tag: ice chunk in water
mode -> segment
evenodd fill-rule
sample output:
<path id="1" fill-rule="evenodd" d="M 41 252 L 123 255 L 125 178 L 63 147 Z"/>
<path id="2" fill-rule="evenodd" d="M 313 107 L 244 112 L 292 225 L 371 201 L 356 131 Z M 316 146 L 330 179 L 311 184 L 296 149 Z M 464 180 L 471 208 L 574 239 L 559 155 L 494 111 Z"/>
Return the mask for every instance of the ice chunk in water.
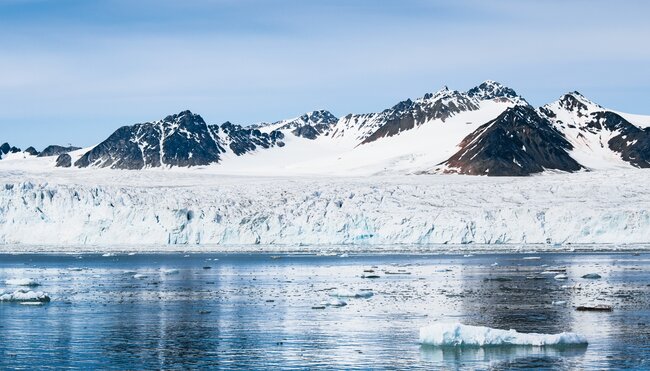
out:
<path id="1" fill-rule="evenodd" d="M 0 302 L 50 302 L 50 297 L 44 292 L 21 289 L 12 293 L 8 293 L 0 292 Z"/>
<path id="2" fill-rule="evenodd" d="M 420 344 L 424 345 L 460 347 L 464 346 L 471 347 L 498 346 L 535 346 L 586 345 L 588 342 L 584 336 L 569 332 L 564 332 L 557 334 L 521 333 L 514 330 L 505 330 L 479 326 L 470 326 L 457 323 L 437 323 L 420 329 L 419 340 Z"/>
<path id="3" fill-rule="evenodd" d="M 339 299 L 332 299 L 328 301 L 326 301 L 321 303 L 321 305 L 325 306 L 340 307 L 346 306 L 347 304 L 346 302 Z"/>
<path id="4" fill-rule="evenodd" d="M 372 291 L 368 290 L 360 290 L 356 291 L 348 290 L 338 290 L 330 293 L 330 296 L 334 297 L 338 297 L 343 298 L 341 297 L 350 298 L 369 298 L 373 296 L 374 294 Z"/>
<path id="5" fill-rule="evenodd" d="M 14 279 L 9 279 L 5 281 L 6 284 L 10 286 L 24 286 L 35 287 L 40 285 L 38 282 L 32 279 L 26 278 L 16 278 Z"/>

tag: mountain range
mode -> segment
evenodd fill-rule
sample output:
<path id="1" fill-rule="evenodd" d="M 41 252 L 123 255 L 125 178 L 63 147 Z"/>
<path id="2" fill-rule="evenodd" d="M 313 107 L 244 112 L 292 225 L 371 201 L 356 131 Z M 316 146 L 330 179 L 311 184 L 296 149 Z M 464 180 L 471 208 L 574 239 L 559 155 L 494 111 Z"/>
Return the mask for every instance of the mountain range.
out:
<path id="1" fill-rule="evenodd" d="M 331 174 L 335 173 L 366 174 L 406 173 L 417 174 L 449 173 L 496 176 L 522 176 L 552 171 L 571 172 L 618 168 L 650 168 L 650 116 L 631 115 L 604 108 L 576 92 L 567 93 L 554 102 L 537 108 L 532 106 L 512 89 L 494 81 L 487 81 L 465 92 L 444 88 L 414 100 L 408 99 L 380 112 L 363 114 L 350 114 L 340 118 L 325 110 L 317 110 L 292 119 L 242 126 L 227 122 L 219 125 L 206 123 L 202 117 L 189 111 L 170 115 L 161 120 L 121 127 L 98 145 L 88 148 L 51 146 L 40 152 L 31 147 L 24 151 L 5 143 L 0 148 L 0 158 L 25 158 L 57 156 L 56 161 L 49 160 L 50 166 L 82 168 L 105 168 L 134 170 L 167 167 L 208 167 L 227 172 L 251 174 L 264 173 Z"/>

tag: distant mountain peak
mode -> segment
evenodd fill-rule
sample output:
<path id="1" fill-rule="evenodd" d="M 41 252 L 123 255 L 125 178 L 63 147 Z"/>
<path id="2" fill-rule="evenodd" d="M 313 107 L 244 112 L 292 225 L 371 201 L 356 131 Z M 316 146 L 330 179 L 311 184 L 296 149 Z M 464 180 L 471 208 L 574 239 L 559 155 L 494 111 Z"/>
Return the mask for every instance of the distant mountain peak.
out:
<path id="1" fill-rule="evenodd" d="M 582 111 L 597 109 L 604 109 L 601 106 L 588 99 L 583 95 L 577 91 L 573 91 L 565 94 L 559 98 L 558 102 L 559 106 L 567 110 L 576 112 L 580 113 Z"/>
<path id="2" fill-rule="evenodd" d="M 493 80 L 487 80 L 479 85 L 467 91 L 468 96 L 482 100 L 486 100 L 504 98 L 514 100 L 520 100 L 524 102 L 526 101 L 517 94 L 515 90 Z"/>

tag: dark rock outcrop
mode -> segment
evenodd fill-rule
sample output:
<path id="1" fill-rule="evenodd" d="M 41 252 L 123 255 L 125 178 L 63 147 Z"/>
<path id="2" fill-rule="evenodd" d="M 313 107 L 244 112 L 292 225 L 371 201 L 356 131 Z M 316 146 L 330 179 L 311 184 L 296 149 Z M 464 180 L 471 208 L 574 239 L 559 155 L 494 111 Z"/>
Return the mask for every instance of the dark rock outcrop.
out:
<path id="1" fill-rule="evenodd" d="M 608 146 L 611 150 L 620 154 L 622 159 L 636 167 L 643 168 L 650 168 L 650 128 L 640 128 L 632 124 L 616 113 L 609 111 L 597 112 L 591 114 L 591 121 L 587 122 L 587 127 L 599 131 L 605 129 L 609 131 L 619 133 L 607 141 Z"/>
<path id="2" fill-rule="evenodd" d="M 383 124 L 375 131 L 361 142 L 361 144 L 368 144 L 381 138 L 394 136 L 404 131 L 410 130 L 429 121 L 439 119 L 443 122 L 453 115 L 462 112 L 475 110 L 479 108 L 477 101 L 470 98 L 465 94 L 457 91 L 450 91 L 446 88 L 435 94 L 427 94 L 421 99 L 415 101 L 409 100 L 402 101 L 390 109 L 384 111 L 380 114 Z"/>
<path id="3" fill-rule="evenodd" d="M 72 166 L 72 159 L 70 155 L 66 153 L 59 155 L 56 160 L 56 167 L 61 167 L 68 168 Z"/>
<path id="4" fill-rule="evenodd" d="M 62 154 L 67 153 L 81 149 L 79 148 L 81 147 L 69 146 L 51 145 L 49 146 L 48 146 L 42 151 L 38 154 L 38 157 L 47 157 L 58 156 Z"/>
<path id="5" fill-rule="evenodd" d="M 153 123 L 145 123 L 121 127 L 104 141 L 85 154 L 75 162 L 75 166 L 82 167 L 94 166 L 118 169 L 137 169 L 166 166 L 173 167 L 189 167 L 206 165 L 219 162 L 223 153 L 229 149 L 237 155 L 241 155 L 259 148 L 268 148 L 276 145 L 280 146 L 283 134 L 279 132 L 263 133 L 256 129 L 246 128 L 226 122 L 220 126 L 207 124 L 200 116 L 184 110 L 178 114 L 168 116 L 164 119 Z"/>
<path id="6" fill-rule="evenodd" d="M 488 80 L 479 85 L 467 91 L 467 96 L 475 98 L 482 100 L 493 99 L 505 98 L 514 99 L 521 99 L 517 93 L 512 89 L 494 81 Z"/>
<path id="7" fill-rule="evenodd" d="M 297 136 L 312 140 L 315 139 L 321 135 L 327 135 L 332 126 L 338 122 L 338 118 L 328 111 L 326 110 L 317 110 L 302 115 L 294 119 L 280 121 L 272 123 L 264 123 L 250 126 L 247 128 L 260 129 L 271 126 L 280 131 L 285 130 L 291 130 L 291 133 Z"/>
<path id="8" fill-rule="evenodd" d="M 1 145 L 0 146 L 0 158 L 3 154 L 4 155 L 11 153 L 17 153 L 22 151 L 18 148 L 14 146 L 12 146 L 5 142 Z"/>
<path id="9" fill-rule="evenodd" d="M 39 153 L 34 147 L 30 146 L 24 152 L 32 156 L 37 156 Z"/>
<path id="10" fill-rule="evenodd" d="M 255 151 L 259 147 L 266 149 L 276 145 L 282 146 L 285 144 L 280 141 L 285 138 L 283 133 L 279 131 L 273 131 L 269 133 L 264 133 L 257 129 L 245 128 L 239 125 L 235 125 L 229 122 L 226 122 L 219 127 L 224 136 L 230 142 L 229 147 L 232 152 L 239 156 L 249 152 Z"/>
<path id="11" fill-rule="evenodd" d="M 573 159 L 567 152 L 573 147 L 560 132 L 545 118 L 540 116 L 532 107 L 520 105 L 507 110 L 495 119 L 483 125 L 462 140 L 460 150 L 440 165 L 445 172 L 475 175 L 504 176 L 524 176 L 553 169 L 570 172 L 581 170 L 582 166 Z"/>

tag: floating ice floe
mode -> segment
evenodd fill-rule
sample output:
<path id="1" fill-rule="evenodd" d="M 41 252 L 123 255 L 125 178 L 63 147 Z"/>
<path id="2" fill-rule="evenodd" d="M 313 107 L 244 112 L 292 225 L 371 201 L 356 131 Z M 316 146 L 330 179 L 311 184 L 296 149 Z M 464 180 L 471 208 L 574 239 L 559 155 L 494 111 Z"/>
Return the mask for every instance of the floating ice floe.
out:
<path id="1" fill-rule="evenodd" d="M 526 256 L 528 257 L 524 257 L 523 260 L 539 260 L 542 258 L 538 256 Z"/>
<path id="2" fill-rule="evenodd" d="M 14 279 L 9 279 L 5 281 L 6 285 L 13 286 L 24 286 L 35 287 L 40 285 L 38 282 L 32 279 L 26 278 L 16 278 Z"/>
<path id="3" fill-rule="evenodd" d="M 554 276 L 554 279 L 559 280 L 564 280 L 568 279 L 568 276 L 565 274 L 558 274 Z"/>
<path id="4" fill-rule="evenodd" d="M 50 297 L 44 292 L 21 289 L 10 293 L 5 293 L 0 291 L 0 302 L 50 302 Z"/>
<path id="5" fill-rule="evenodd" d="M 106 253 L 101 256 L 103 257 L 113 257 L 117 254 L 111 253 Z"/>
<path id="6" fill-rule="evenodd" d="M 162 271 L 164 275 L 172 275 L 179 274 L 179 270 L 177 269 L 166 269 Z"/>
<path id="7" fill-rule="evenodd" d="M 133 278 L 136 279 L 143 279 L 147 278 L 147 275 L 145 274 L 137 274 L 133 275 Z"/>
<path id="8" fill-rule="evenodd" d="M 322 306 L 341 307 L 345 306 L 348 304 L 346 302 L 339 299 L 330 299 L 332 300 L 322 302 L 321 304 Z"/>
<path id="9" fill-rule="evenodd" d="M 599 274 L 595 273 L 590 273 L 582 276 L 583 279 L 599 279 L 602 277 Z"/>
<path id="10" fill-rule="evenodd" d="M 514 330 L 505 330 L 479 326 L 470 326 L 457 323 L 437 323 L 420 329 L 419 338 L 419 342 L 423 345 L 440 346 L 463 347 L 508 346 L 538 346 L 538 347 L 549 346 L 588 345 L 587 339 L 584 336 L 569 332 L 564 332 L 557 334 L 521 333 Z"/>
<path id="11" fill-rule="evenodd" d="M 552 305 L 557 306 L 562 306 L 566 305 L 567 302 L 562 300 L 558 301 L 554 301 L 553 300 Z"/>
<path id="12" fill-rule="evenodd" d="M 330 293 L 329 295 L 333 297 L 346 298 L 369 298 L 373 296 L 374 294 L 372 291 L 368 290 L 361 290 L 357 291 L 347 290 L 338 290 Z"/>

